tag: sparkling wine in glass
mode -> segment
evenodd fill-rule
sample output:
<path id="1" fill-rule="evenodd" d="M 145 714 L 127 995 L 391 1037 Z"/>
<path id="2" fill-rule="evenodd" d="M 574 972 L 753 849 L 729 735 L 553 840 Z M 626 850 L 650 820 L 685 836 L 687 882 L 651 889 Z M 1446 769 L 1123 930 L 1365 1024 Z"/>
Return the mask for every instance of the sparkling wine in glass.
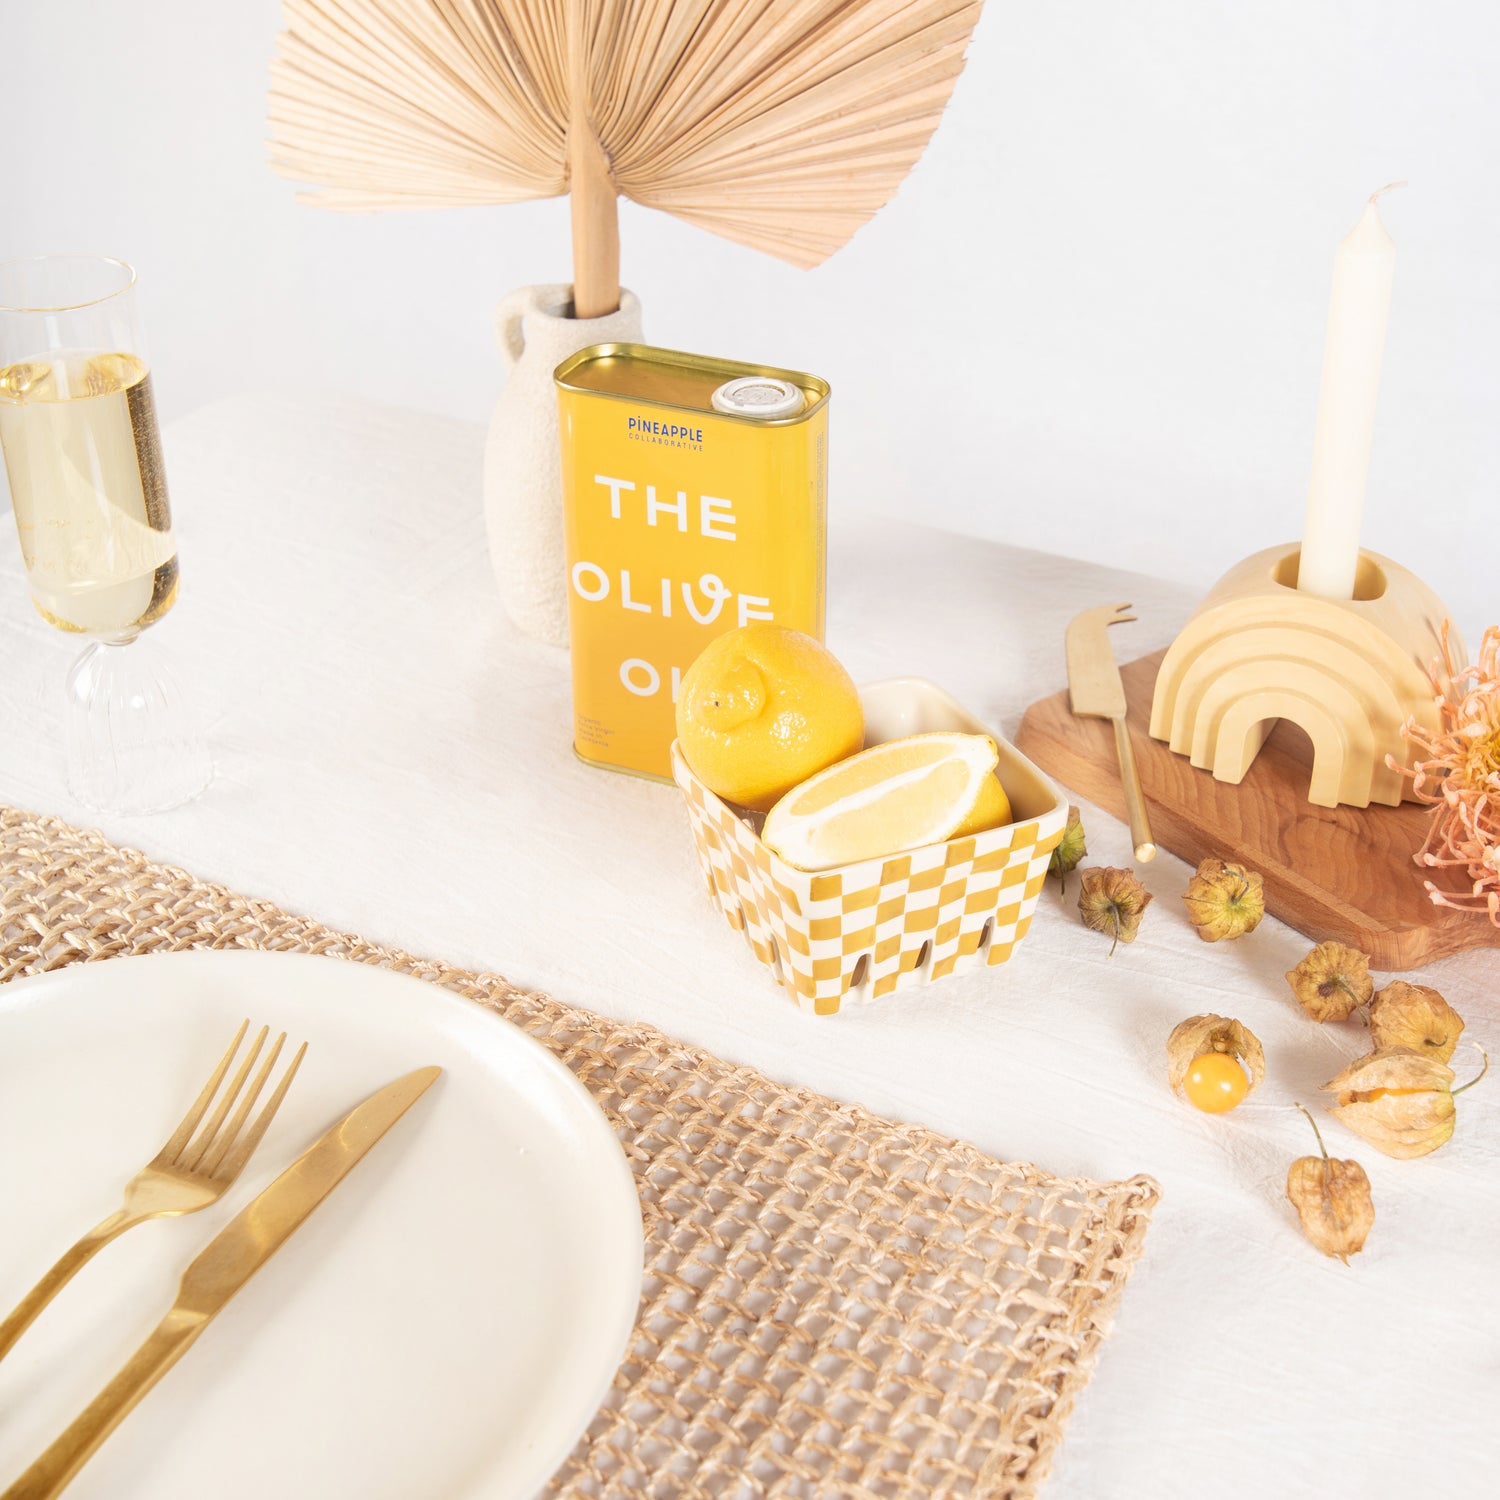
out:
<path id="1" fill-rule="evenodd" d="M 68 780 L 74 798 L 99 811 L 126 813 L 158 811 L 197 796 L 212 774 L 201 731 L 158 651 L 130 646 L 172 607 L 178 590 L 178 564 L 151 385 L 134 307 L 135 274 L 127 264 L 98 256 L 68 255 L 0 263 L 0 441 L 27 578 L 36 608 L 52 626 L 88 639 L 67 678 Z"/>

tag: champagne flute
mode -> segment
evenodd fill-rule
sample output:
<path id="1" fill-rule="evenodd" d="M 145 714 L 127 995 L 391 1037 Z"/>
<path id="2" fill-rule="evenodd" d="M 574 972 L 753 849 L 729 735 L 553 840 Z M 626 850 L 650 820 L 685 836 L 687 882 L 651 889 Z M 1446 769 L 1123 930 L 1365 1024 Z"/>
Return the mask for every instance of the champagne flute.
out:
<path id="1" fill-rule="evenodd" d="M 213 772 L 201 731 L 158 650 L 131 645 L 170 610 L 178 593 L 178 564 L 150 379 L 135 309 L 135 271 L 122 261 L 91 255 L 58 255 L 0 263 L 0 441 L 32 602 L 49 625 L 89 640 L 67 675 L 66 735 L 68 786 L 76 801 L 107 813 L 147 813 L 178 805 L 202 792 Z"/>

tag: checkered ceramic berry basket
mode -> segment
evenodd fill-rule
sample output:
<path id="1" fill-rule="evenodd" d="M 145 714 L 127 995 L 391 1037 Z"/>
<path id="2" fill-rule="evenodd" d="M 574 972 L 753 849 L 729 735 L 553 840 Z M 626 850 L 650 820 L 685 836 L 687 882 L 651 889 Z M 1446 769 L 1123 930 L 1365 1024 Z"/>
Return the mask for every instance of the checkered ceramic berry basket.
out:
<path id="1" fill-rule="evenodd" d="M 901 678 L 861 688 L 868 746 L 915 733 L 949 731 L 990 734 L 999 749 L 998 774 L 1011 800 L 1016 821 L 1007 826 L 901 854 L 813 873 L 793 869 L 762 842 L 753 826 L 696 779 L 675 743 L 672 750 L 673 777 L 684 792 L 699 860 L 716 905 L 801 1008 L 820 1015 L 835 1014 L 848 1001 L 871 999 L 967 970 L 1004 963 L 1028 930 L 1051 857 L 1066 825 L 1067 805 L 1057 788 L 1034 764 L 930 682 Z"/>

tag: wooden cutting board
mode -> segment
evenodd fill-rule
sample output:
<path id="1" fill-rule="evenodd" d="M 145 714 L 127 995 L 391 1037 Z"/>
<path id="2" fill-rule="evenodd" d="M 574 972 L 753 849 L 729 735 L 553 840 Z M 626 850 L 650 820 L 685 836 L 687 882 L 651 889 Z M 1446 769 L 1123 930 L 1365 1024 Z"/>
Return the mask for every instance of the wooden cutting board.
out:
<path id="1" fill-rule="evenodd" d="M 1411 861 L 1426 835 L 1431 810 L 1422 805 L 1321 808 L 1306 802 L 1312 745 L 1294 726 L 1278 725 L 1240 785 L 1220 783 L 1148 735 L 1151 694 L 1163 651 L 1122 667 L 1133 743 L 1156 843 L 1194 864 L 1211 855 L 1242 864 L 1264 875 L 1267 910 L 1314 940 L 1338 939 L 1368 953 L 1376 970 L 1410 970 L 1469 947 L 1500 946 L 1500 931 L 1485 916 L 1432 905 L 1424 888 L 1424 872 Z M 1110 722 L 1073 716 L 1066 690 L 1029 707 L 1016 740 L 1022 751 L 1079 795 L 1123 817 L 1124 805 Z"/>

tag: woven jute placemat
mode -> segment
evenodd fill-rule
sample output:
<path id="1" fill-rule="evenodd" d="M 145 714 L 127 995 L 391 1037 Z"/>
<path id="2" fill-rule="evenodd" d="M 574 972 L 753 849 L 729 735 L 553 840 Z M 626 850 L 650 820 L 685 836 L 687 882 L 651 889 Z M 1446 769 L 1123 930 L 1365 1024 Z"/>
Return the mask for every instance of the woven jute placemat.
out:
<path id="1" fill-rule="evenodd" d="M 1159 1188 L 1144 1176 L 1116 1184 L 1063 1178 L 988 1157 L 973 1147 L 772 1081 L 639 1025 L 621 1024 L 474 972 L 374 945 L 158 864 L 56 820 L 0 808 L 0 980 L 122 955 L 204 948 L 242 948 L 324 954 L 414 974 L 493 1009 L 553 1050 L 583 1082 L 616 1129 L 635 1174 L 647 1237 L 645 1283 L 634 1338 L 607 1401 L 546 1492 L 554 1496 L 896 1500 L 1033 1496 L 1046 1472 L 1070 1410 L 1087 1381 L 1143 1239 Z"/>

